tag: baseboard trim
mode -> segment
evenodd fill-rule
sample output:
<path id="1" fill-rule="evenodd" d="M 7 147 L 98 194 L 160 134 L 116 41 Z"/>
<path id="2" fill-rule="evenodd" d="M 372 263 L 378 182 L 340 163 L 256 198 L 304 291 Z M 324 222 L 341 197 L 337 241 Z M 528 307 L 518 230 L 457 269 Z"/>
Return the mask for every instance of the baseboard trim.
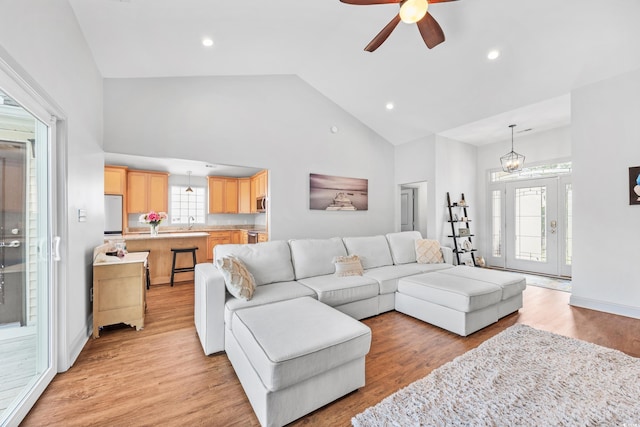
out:
<path id="1" fill-rule="evenodd" d="M 573 294 L 570 297 L 569 304 L 573 306 L 590 309 L 603 312 L 619 315 L 632 318 L 640 319 L 640 308 L 636 307 L 628 306 L 615 303 L 607 302 L 580 297 Z"/>
<path id="2" fill-rule="evenodd" d="M 69 363 L 64 370 L 65 371 L 72 367 L 78 357 L 91 336 L 91 332 L 87 333 L 86 328 L 83 328 L 76 336 L 72 342 L 69 349 L 68 359 Z M 91 315 L 89 319 L 90 320 L 89 325 L 93 324 Z"/>

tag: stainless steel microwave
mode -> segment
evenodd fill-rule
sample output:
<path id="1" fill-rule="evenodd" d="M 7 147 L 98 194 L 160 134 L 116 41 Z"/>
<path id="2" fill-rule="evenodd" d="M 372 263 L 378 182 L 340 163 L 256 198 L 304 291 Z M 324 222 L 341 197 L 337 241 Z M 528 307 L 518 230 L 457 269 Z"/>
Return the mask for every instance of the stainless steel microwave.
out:
<path id="1" fill-rule="evenodd" d="M 265 196 L 261 196 L 256 198 L 256 211 L 259 212 L 266 212 L 267 208 L 267 199 Z"/>

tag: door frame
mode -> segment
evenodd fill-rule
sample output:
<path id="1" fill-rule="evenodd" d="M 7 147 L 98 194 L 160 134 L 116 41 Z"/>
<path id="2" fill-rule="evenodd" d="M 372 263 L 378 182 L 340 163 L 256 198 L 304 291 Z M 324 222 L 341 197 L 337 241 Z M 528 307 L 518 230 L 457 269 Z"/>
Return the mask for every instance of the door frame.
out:
<path id="1" fill-rule="evenodd" d="M 49 343 L 46 356 L 50 362 L 38 378 L 34 378 L 30 389 L 24 391 L 19 397 L 20 401 L 10 412 L 4 415 L 4 420 L 8 425 L 17 424 L 24 418 L 59 370 L 63 361 L 68 367 L 68 361 L 62 355 L 66 354 L 66 322 L 64 317 L 66 296 L 66 244 L 56 248 L 53 244 L 56 239 L 64 243 L 68 234 L 67 215 L 65 207 L 67 203 L 66 179 L 67 173 L 67 140 L 66 117 L 63 111 L 11 56 L 0 45 L 0 87 L 35 117 L 48 126 L 48 203 L 50 211 L 48 219 L 49 223 L 45 244 L 39 249 L 47 255 L 50 281 L 48 292 L 48 323 L 47 334 Z"/>

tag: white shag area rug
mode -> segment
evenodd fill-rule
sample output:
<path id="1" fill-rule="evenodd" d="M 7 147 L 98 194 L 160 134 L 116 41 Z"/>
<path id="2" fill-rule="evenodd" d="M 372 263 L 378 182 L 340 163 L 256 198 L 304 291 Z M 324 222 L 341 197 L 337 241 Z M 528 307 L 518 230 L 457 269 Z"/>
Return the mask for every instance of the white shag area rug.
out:
<path id="1" fill-rule="evenodd" d="M 434 370 L 426 377 L 411 384 L 354 417 L 352 423 L 354 427 L 378 426 L 581 426 L 640 425 L 640 360 L 612 349 L 516 324 L 452 361 Z"/>

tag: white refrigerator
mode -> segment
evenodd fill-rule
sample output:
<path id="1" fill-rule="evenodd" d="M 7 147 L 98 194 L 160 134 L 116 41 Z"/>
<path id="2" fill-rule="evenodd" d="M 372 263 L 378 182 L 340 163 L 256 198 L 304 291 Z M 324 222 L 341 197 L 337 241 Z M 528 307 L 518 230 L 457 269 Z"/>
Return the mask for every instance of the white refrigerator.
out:
<path id="1" fill-rule="evenodd" d="M 122 234 L 123 229 L 122 224 L 122 219 L 123 211 L 122 213 L 123 201 L 121 195 L 105 195 L 105 228 L 104 234 L 110 234 L 108 235 L 118 234 L 118 235 Z"/>

